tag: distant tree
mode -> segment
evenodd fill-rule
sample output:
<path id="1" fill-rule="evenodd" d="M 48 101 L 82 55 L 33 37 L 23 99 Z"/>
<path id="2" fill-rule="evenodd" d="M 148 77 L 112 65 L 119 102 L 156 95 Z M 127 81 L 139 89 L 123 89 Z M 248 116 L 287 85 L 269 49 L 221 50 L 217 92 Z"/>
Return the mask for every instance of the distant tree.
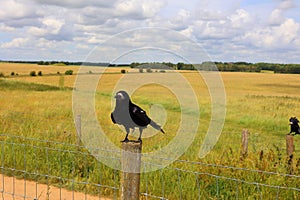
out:
<path id="1" fill-rule="evenodd" d="M 42 71 L 39 71 L 38 74 L 38 76 L 42 76 Z"/>
<path id="2" fill-rule="evenodd" d="M 72 75 L 73 74 L 73 70 L 67 70 L 66 72 L 65 70 L 65 75 Z"/>
<path id="3" fill-rule="evenodd" d="M 177 70 L 179 70 L 183 69 L 184 65 L 184 63 L 180 62 L 178 62 L 177 65 Z"/>
<path id="4" fill-rule="evenodd" d="M 122 74 L 126 73 L 126 70 L 125 69 L 121 69 L 121 73 L 124 73 Z"/>
<path id="5" fill-rule="evenodd" d="M 36 76 L 36 72 L 35 71 L 31 71 L 29 75 L 32 76 Z"/>

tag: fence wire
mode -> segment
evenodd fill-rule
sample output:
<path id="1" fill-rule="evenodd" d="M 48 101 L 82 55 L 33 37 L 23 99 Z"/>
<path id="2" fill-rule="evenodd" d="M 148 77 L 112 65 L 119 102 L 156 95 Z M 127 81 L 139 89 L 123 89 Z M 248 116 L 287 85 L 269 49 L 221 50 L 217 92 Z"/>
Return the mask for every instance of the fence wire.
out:
<path id="1" fill-rule="evenodd" d="M 120 177 L 122 172 L 108 167 L 103 164 L 93 157 L 85 147 L 71 144 L 12 135 L 0 134 L 0 150 L 1 154 L 0 163 L 0 168 L 1 172 L 0 179 L 0 199 L 29 199 L 33 200 L 48 199 L 120 199 Z M 250 199 L 300 199 L 300 176 L 296 175 L 243 168 L 214 164 L 182 160 L 177 160 L 172 164 L 160 170 L 141 174 L 140 193 L 141 199 Z M 154 163 L 142 163 L 142 167 L 147 168 Z M 97 149 L 97 151 L 107 151 L 103 149 Z M 112 158 L 119 162 L 119 158 Z"/>

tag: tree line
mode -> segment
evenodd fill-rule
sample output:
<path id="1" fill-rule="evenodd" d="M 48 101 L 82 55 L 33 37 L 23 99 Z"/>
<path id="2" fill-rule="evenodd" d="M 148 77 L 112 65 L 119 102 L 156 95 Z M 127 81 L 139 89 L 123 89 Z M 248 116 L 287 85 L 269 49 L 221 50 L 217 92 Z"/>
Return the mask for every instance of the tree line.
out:
<path id="1" fill-rule="evenodd" d="M 263 70 L 271 71 L 275 73 L 285 73 L 300 74 L 300 64 L 288 64 L 270 63 L 266 63 L 262 62 L 258 63 L 238 62 L 204 62 L 200 64 L 188 64 L 180 62 L 176 64 L 168 62 L 164 62 L 162 63 L 131 63 L 129 66 L 133 68 L 147 67 L 148 66 L 151 68 L 158 69 L 162 69 L 162 68 L 166 69 L 185 70 L 199 70 L 214 71 L 216 70 L 226 72 L 260 72 Z"/>
<path id="2" fill-rule="evenodd" d="M 0 62 L 19 63 L 26 63 L 42 65 L 63 65 L 70 66 L 68 65 L 85 66 L 97 66 L 120 67 L 125 67 L 151 69 L 162 69 L 185 70 L 217 70 L 227 72 L 261 72 L 262 70 L 266 70 L 271 71 L 275 73 L 283 73 L 300 74 L 300 64 L 291 64 L 269 63 L 261 62 L 257 63 L 241 62 L 203 62 L 200 64 L 189 64 L 181 62 L 176 63 L 166 62 L 150 62 L 145 63 L 133 62 L 130 64 L 116 64 L 104 63 L 82 62 L 60 61 L 0 61 Z"/>

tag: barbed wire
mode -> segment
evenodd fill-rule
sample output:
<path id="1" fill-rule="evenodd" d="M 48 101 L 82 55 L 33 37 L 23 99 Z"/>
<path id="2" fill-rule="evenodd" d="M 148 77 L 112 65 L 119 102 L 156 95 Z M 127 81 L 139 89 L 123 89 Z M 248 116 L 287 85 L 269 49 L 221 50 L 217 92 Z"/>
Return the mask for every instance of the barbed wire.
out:
<path id="1" fill-rule="evenodd" d="M 84 194 L 89 195 L 90 191 L 89 188 L 96 188 L 99 196 L 107 194 L 115 199 L 119 197 L 120 188 L 119 183 L 120 172 L 105 166 L 98 161 L 94 164 L 89 163 L 91 155 L 84 146 L 60 142 L 15 135 L 5 134 L 0 134 L 0 140 L 1 162 L 0 169 L 2 176 L 2 184 L 0 184 L 0 191 L 3 200 L 5 195 L 9 195 L 14 198 L 33 199 L 38 199 L 39 195 L 37 191 L 35 196 L 27 195 L 26 181 L 31 180 L 38 182 L 42 180 L 47 185 L 56 185 L 61 190 L 64 188 L 66 183 L 73 192 L 72 200 L 79 185 Z M 267 175 L 271 176 L 275 179 L 279 177 L 296 179 L 299 183 L 300 176 L 296 175 L 230 166 L 196 161 L 180 160 L 176 160 L 173 164 L 161 169 L 153 179 L 152 173 L 143 173 L 141 181 L 142 189 L 140 194 L 146 198 L 157 199 L 167 199 L 172 192 L 167 184 L 169 177 L 166 177 L 166 171 L 172 175 L 175 181 L 173 187 L 179 188 L 176 198 L 181 199 L 185 199 L 185 195 L 187 189 L 184 184 L 186 176 L 193 177 L 195 188 L 195 196 L 201 199 L 202 188 L 199 186 L 202 184 L 201 177 L 208 177 L 215 180 L 214 183 L 215 190 L 214 194 L 217 198 L 221 198 L 222 181 L 226 181 L 228 185 L 234 183 L 231 190 L 235 190 L 235 195 L 233 195 L 236 199 L 240 198 L 239 186 L 243 184 L 255 187 L 260 200 L 263 198 L 262 193 L 267 188 L 277 190 L 274 199 L 279 199 L 282 190 L 296 192 L 296 196 L 300 196 L 300 188 L 286 185 L 274 184 L 266 183 L 262 181 L 253 181 L 210 172 L 208 168 L 197 168 L 197 166 L 203 166 L 211 168 L 230 170 L 234 175 L 234 171 L 239 171 L 259 174 L 260 176 Z M 14 182 L 13 185 L 13 191 L 10 191 L 5 188 L 4 175 L 15 177 L 23 178 L 24 189 L 22 194 L 14 190 Z M 44 159 L 44 166 L 29 166 L 30 153 L 37 155 L 40 153 L 43 158 L 36 157 L 36 159 Z M 81 163 L 77 163 L 73 162 L 67 166 L 69 171 L 67 175 L 63 172 L 63 168 L 67 161 L 64 160 L 66 154 L 70 154 L 72 158 L 80 159 Z M 176 163 L 182 163 L 191 165 L 199 170 L 195 171 L 176 166 Z M 100 151 L 118 153 L 123 153 L 120 151 L 114 151 L 103 148 L 96 148 L 92 151 Z M 97 168 L 100 167 L 98 177 L 103 176 L 97 180 L 90 176 L 95 176 Z M 159 182 L 160 189 L 154 188 L 153 183 L 154 180 Z M 143 161 L 142 165 L 145 167 L 155 164 Z M 11 151 L 10 159 L 5 156 L 7 151 Z M 56 159 L 57 163 L 51 163 L 49 158 Z M 94 165 L 93 171 L 89 171 L 89 165 Z M 111 174 L 104 174 L 106 170 L 110 170 Z M 118 157 L 114 157 L 113 159 L 120 161 Z M 110 179 L 110 182 L 105 183 L 106 179 Z M 169 159 L 161 157 L 160 159 Z"/>

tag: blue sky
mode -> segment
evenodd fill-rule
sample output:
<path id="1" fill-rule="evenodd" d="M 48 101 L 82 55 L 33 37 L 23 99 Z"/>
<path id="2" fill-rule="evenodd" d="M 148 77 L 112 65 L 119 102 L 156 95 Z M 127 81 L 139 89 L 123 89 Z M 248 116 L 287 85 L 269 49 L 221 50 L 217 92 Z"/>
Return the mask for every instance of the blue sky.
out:
<path id="1" fill-rule="evenodd" d="M 96 48 L 100 46 L 103 53 L 110 56 L 97 55 L 98 61 L 112 61 L 122 57 L 120 62 L 149 61 L 170 61 L 175 62 L 180 61 L 180 53 L 195 58 L 205 51 L 212 61 L 234 61 L 290 63 L 300 63 L 300 16 L 299 12 L 300 2 L 295 0 L 200 0 L 183 1 L 179 0 L 119 0 L 115 1 L 107 0 L 12 0 L 1 0 L 0 21 L 0 60 L 49 60 L 82 61 L 86 60 Z M 155 47 L 163 47 L 168 51 L 176 53 L 177 58 L 165 56 L 160 50 L 154 51 Z M 145 32 L 146 28 L 160 28 L 167 31 L 157 32 L 153 31 Z M 201 46 L 202 50 L 192 48 L 191 40 Z M 121 56 L 124 52 L 132 56 Z M 152 48 L 151 51 L 145 51 L 145 48 Z M 139 52 L 132 49 L 144 49 Z M 125 31 L 131 34 L 121 34 Z M 145 31 L 136 31 L 140 29 Z"/>

